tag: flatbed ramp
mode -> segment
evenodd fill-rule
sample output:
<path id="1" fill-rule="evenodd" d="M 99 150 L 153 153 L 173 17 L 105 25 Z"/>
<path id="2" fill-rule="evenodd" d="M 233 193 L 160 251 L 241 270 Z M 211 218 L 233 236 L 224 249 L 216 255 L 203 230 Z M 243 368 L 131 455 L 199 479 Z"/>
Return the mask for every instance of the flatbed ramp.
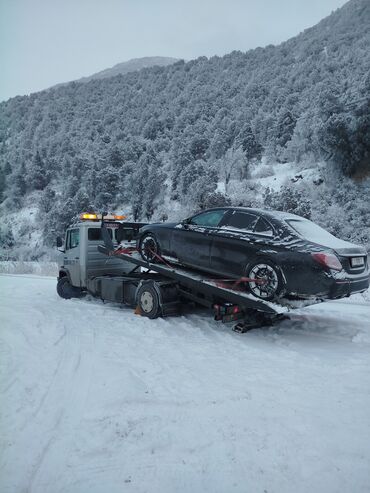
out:
<path id="1" fill-rule="evenodd" d="M 98 247 L 100 252 L 110 257 L 119 258 L 126 262 L 133 264 L 132 274 L 140 268 L 158 274 L 158 279 L 176 282 L 179 296 L 207 307 L 221 310 L 217 319 L 224 321 L 230 321 L 244 318 L 250 322 L 242 327 L 240 323 L 234 329 L 241 332 L 248 330 L 254 326 L 271 325 L 274 319 L 284 318 L 289 311 L 288 307 L 271 302 L 258 299 L 241 288 L 232 290 L 232 285 L 228 286 L 222 285 L 222 279 L 206 279 L 204 273 L 181 266 L 166 259 L 161 263 L 151 263 L 143 260 L 139 253 L 132 248 L 113 251 L 102 245 Z M 242 329 L 248 326 L 246 330 Z"/>

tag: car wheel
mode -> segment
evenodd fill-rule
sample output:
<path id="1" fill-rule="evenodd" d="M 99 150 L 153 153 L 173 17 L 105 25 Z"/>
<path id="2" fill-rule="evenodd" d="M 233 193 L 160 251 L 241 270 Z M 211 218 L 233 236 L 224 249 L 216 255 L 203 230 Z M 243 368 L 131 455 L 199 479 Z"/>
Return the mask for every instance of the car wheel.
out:
<path id="1" fill-rule="evenodd" d="M 248 278 L 256 279 L 256 282 L 248 282 L 249 291 L 258 298 L 268 301 L 281 297 L 284 291 L 284 278 L 281 269 L 269 260 L 260 259 L 248 267 L 246 274 Z"/>
<path id="2" fill-rule="evenodd" d="M 142 258 L 147 262 L 155 263 L 159 261 L 160 251 L 159 245 L 157 240 L 152 233 L 149 233 L 144 235 L 140 241 L 139 246 L 139 252 Z"/>

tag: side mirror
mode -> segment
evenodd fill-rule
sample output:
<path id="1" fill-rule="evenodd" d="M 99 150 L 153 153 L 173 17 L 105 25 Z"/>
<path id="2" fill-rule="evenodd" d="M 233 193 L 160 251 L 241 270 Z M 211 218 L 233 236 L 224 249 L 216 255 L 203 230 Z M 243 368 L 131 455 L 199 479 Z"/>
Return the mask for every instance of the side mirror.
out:
<path id="1" fill-rule="evenodd" d="M 61 237 L 59 236 L 57 236 L 56 240 L 56 244 L 57 248 L 59 248 L 63 246 L 63 241 Z"/>
<path id="2" fill-rule="evenodd" d="M 188 229 L 190 220 L 188 219 L 184 219 L 186 220 L 182 220 L 180 224 L 182 225 L 184 229 Z"/>

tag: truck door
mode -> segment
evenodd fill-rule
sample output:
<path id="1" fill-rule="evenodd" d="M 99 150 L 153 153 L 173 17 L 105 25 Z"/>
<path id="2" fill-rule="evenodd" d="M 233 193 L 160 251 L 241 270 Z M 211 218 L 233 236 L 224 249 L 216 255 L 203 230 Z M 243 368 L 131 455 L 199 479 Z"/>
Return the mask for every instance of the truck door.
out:
<path id="1" fill-rule="evenodd" d="M 122 260 L 116 257 L 109 257 L 99 252 L 98 245 L 103 245 L 103 241 L 101 228 L 95 225 L 93 226 L 88 226 L 87 235 L 86 258 L 86 280 L 101 275 L 122 275 L 123 273 L 131 271 L 135 266 L 128 262 Z M 106 223 L 107 230 L 115 246 L 117 245 L 116 234 L 118 230 L 118 223 Z"/>
<path id="2" fill-rule="evenodd" d="M 71 283 L 73 286 L 80 287 L 81 284 L 80 279 L 80 232 L 79 228 L 74 228 L 67 230 L 65 245 L 64 264 L 70 275 Z"/>

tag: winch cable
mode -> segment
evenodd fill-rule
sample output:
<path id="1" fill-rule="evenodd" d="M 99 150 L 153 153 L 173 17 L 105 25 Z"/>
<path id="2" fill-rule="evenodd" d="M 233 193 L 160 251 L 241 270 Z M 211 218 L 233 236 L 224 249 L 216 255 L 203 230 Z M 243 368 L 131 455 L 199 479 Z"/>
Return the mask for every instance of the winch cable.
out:
<path id="1" fill-rule="evenodd" d="M 173 269 L 173 265 L 172 267 L 163 257 L 158 254 L 153 250 L 149 248 L 149 252 L 155 257 L 163 263 L 168 267 L 172 269 Z"/>

